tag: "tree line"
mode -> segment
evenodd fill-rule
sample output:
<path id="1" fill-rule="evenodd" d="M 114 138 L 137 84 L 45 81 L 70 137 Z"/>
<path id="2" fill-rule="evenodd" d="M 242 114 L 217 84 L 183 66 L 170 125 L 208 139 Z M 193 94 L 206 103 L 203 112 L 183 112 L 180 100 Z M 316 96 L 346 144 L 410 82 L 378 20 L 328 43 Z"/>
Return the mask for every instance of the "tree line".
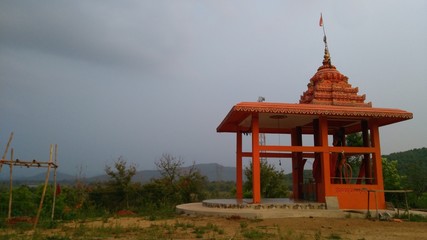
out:
<path id="1" fill-rule="evenodd" d="M 160 178 L 152 179 L 147 183 L 132 182 L 132 178 L 136 173 L 136 166 L 120 156 L 111 166 L 104 167 L 109 180 L 95 183 L 86 183 L 84 179 L 77 177 L 74 184 L 60 186 L 56 200 L 55 216 L 59 219 L 71 219 L 114 214 L 121 210 L 127 210 L 139 214 L 157 217 L 163 214 L 174 214 L 176 205 L 184 203 L 197 202 L 211 198 L 235 198 L 235 181 L 221 182 L 222 181 L 212 182 L 200 173 L 194 164 L 183 169 L 184 159 L 164 153 L 161 158 L 154 163 L 161 174 Z M 415 192 L 409 195 L 409 204 L 415 208 L 427 208 L 426 180 L 427 166 L 427 148 L 422 148 L 383 156 L 383 173 L 385 189 L 410 189 Z M 266 198 L 287 198 L 292 189 L 291 179 L 282 170 L 278 170 L 266 160 L 261 160 L 261 197 Z M 13 188 L 13 208 L 12 216 L 34 216 L 41 196 L 42 186 L 32 187 L 22 185 Z M 251 163 L 243 169 L 246 177 L 243 187 L 245 198 L 252 198 L 252 172 Z M 8 185 L 0 185 L 0 218 L 5 218 L 8 207 Z M 52 210 L 49 204 L 53 198 L 53 186 L 49 186 L 42 212 L 46 217 L 50 216 Z M 404 201 L 401 195 L 386 194 L 386 200 L 391 201 L 398 205 Z M 355 165 L 361 159 L 349 159 Z M 351 136 L 357 141 L 357 137 Z"/>
<path id="2" fill-rule="evenodd" d="M 404 189 L 413 190 L 413 194 L 410 195 L 410 205 L 413 207 L 427 209 L 427 148 L 424 147 L 401 152 L 394 153 L 383 156 L 383 170 L 385 189 Z"/>
<path id="3" fill-rule="evenodd" d="M 174 214 L 176 205 L 193 202 L 198 202 L 210 198 L 235 198 L 235 181 L 219 181 L 211 182 L 199 172 L 194 163 L 189 167 L 183 167 L 184 159 L 164 153 L 155 163 L 161 177 L 152 179 L 147 183 L 133 182 L 132 178 L 136 173 L 136 164 L 129 163 L 124 157 L 120 157 L 111 165 L 105 166 L 105 172 L 109 178 L 105 181 L 93 183 L 88 183 L 82 178 L 76 178 L 76 183 L 58 186 L 57 191 L 55 213 L 56 219 L 69 220 L 77 218 L 99 217 L 124 211 L 156 218 L 162 216 Z M 32 187 L 24 185 L 13 188 L 13 199 L 12 216 L 34 216 L 40 199 L 43 186 Z M 279 171 L 265 161 L 262 161 L 262 178 L 267 180 L 262 182 L 262 197 L 287 197 L 289 190 L 283 171 Z M 6 218 L 8 206 L 8 194 L 9 190 L 7 185 L 0 185 L 0 218 Z M 53 186 L 49 186 L 44 202 L 42 217 L 49 218 L 52 210 L 50 204 L 53 199 Z M 244 171 L 248 180 L 244 185 L 245 197 L 252 197 L 252 186 L 249 182 L 252 176 L 251 167 L 246 167 Z"/>

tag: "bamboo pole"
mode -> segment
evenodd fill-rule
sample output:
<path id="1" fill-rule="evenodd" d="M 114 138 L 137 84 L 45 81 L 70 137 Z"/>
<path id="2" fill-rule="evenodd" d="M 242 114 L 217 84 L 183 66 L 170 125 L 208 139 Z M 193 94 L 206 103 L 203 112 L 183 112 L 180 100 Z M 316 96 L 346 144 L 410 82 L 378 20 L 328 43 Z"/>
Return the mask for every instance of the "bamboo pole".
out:
<path id="1" fill-rule="evenodd" d="M 408 204 L 407 196 L 407 192 L 405 190 L 404 194 L 405 198 L 405 209 L 408 214 L 408 220 L 410 220 L 410 214 Z"/>
<path id="2" fill-rule="evenodd" d="M 9 220 L 11 217 L 12 207 L 13 189 L 13 166 L 14 165 L 10 164 L 9 169 L 10 167 L 10 175 L 9 198 L 8 218 Z M 14 150 L 15 149 L 11 148 L 11 157 L 10 161 L 13 162 Z"/>
<path id="3" fill-rule="evenodd" d="M 44 186 L 40 203 L 37 214 L 34 224 L 33 228 L 33 232 L 35 230 L 38 223 L 42 208 L 45 195 L 49 178 L 51 164 L 48 164 L 48 166 L 46 174 Z M 49 163 L 53 162 L 52 161 L 52 158 L 53 146 L 51 143 L 50 148 Z"/>
<path id="4" fill-rule="evenodd" d="M 14 133 L 12 131 L 9 137 L 9 139 L 6 146 L 5 150 L 3 154 L 2 159 L 5 159 L 9 148 L 11 142 L 13 138 Z"/>
<path id="5" fill-rule="evenodd" d="M 54 218 L 55 206 L 56 202 L 57 188 L 57 181 L 56 183 L 57 177 L 57 154 L 58 146 L 59 145 L 55 144 L 54 157 L 55 155 L 54 160 L 55 165 L 54 170 L 54 182 L 53 186 L 54 186 L 52 209 L 51 220 L 55 219 Z"/>
<path id="6" fill-rule="evenodd" d="M 9 148 L 11 142 L 13 138 L 14 133 L 12 131 L 9 137 L 9 139 L 6 146 L 5 150 L 3 154 L 2 159 L 5 159 Z M 0 172 L 2 168 L 2 164 L 0 164 Z"/>

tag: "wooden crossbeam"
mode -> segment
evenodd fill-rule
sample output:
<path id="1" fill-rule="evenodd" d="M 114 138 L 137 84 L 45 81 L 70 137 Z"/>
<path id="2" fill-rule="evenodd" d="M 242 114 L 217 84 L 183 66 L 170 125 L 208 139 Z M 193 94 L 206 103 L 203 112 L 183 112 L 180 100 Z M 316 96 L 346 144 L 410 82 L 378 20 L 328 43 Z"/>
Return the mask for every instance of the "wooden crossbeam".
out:
<path id="1" fill-rule="evenodd" d="M 35 160 L 29 161 L 24 161 L 17 159 L 14 161 L 13 161 L 2 159 L 1 161 L 0 159 L 0 164 L 7 165 L 26 167 L 38 167 L 36 168 L 45 167 L 58 168 L 58 165 L 52 162 L 43 162 Z"/>

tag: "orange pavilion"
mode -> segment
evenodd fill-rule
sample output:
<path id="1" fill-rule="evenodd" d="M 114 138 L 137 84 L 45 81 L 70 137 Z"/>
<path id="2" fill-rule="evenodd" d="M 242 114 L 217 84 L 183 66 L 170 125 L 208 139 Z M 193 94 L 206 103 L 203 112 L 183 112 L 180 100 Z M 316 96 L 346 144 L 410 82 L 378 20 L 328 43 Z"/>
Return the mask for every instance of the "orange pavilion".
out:
<path id="1" fill-rule="evenodd" d="M 217 132 L 230 132 L 236 134 L 236 199 L 243 199 L 243 171 L 242 162 L 243 158 L 250 158 L 253 171 L 253 184 L 252 188 L 253 198 L 253 203 L 261 203 L 261 194 L 260 159 L 281 158 L 287 158 L 292 160 L 293 195 L 294 200 L 310 200 L 322 203 L 326 203 L 330 201 L 337 203 L 340 209 L 366 209 L 368 204 L 384 209 L 385 205 L 382 164 L 379 127 L 410 119 L 413 117 L 412 113 L 398 109 L 380 108 L 374 108 L 370 102 L 365 102 L 365 95 L 359 95 L 357 88 L 348 83 L 348 78 L 337 70 L 331 63 L 328 49 L 325 40 L 325 51 L 323 63 L 308 83 L 308 88 L 302 95 L 298 103 L 241 102 L 233 106 L 231 110 L 217 128 Z M 260 144 L 260 138 L 263 134 L 271 134 L 290 135 L 290 146 Z M 363 146 L 355 147 L 346 145 L 346 135 L 360 132 L 363 139 Z M 249 133 L 251 137 L 251 152 L 243 152 L 242 135 Z M 308 158 L 312 164 L 313 177 L 308 180 L 302 175 Z M 355 170 L 346 160 L 350 157 L 357 157 L 361 159 Z M 376 196 L 368 199 L 368 191 L 376 192 Z M 308 144 L 302 141 L 308 137 L 314 139 Z"/>

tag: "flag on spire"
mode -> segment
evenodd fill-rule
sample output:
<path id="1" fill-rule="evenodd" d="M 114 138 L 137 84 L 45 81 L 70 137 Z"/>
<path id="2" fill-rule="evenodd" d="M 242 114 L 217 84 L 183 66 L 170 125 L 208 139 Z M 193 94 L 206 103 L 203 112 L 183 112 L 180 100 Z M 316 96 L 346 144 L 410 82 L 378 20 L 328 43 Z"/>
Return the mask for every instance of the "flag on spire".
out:
<path id="1" fill-rule="evenodd" d="M 323 21 L 322 12 L 320 18 L 319 22 L 319 26 L 322 27 L 323 27 Z"/>

